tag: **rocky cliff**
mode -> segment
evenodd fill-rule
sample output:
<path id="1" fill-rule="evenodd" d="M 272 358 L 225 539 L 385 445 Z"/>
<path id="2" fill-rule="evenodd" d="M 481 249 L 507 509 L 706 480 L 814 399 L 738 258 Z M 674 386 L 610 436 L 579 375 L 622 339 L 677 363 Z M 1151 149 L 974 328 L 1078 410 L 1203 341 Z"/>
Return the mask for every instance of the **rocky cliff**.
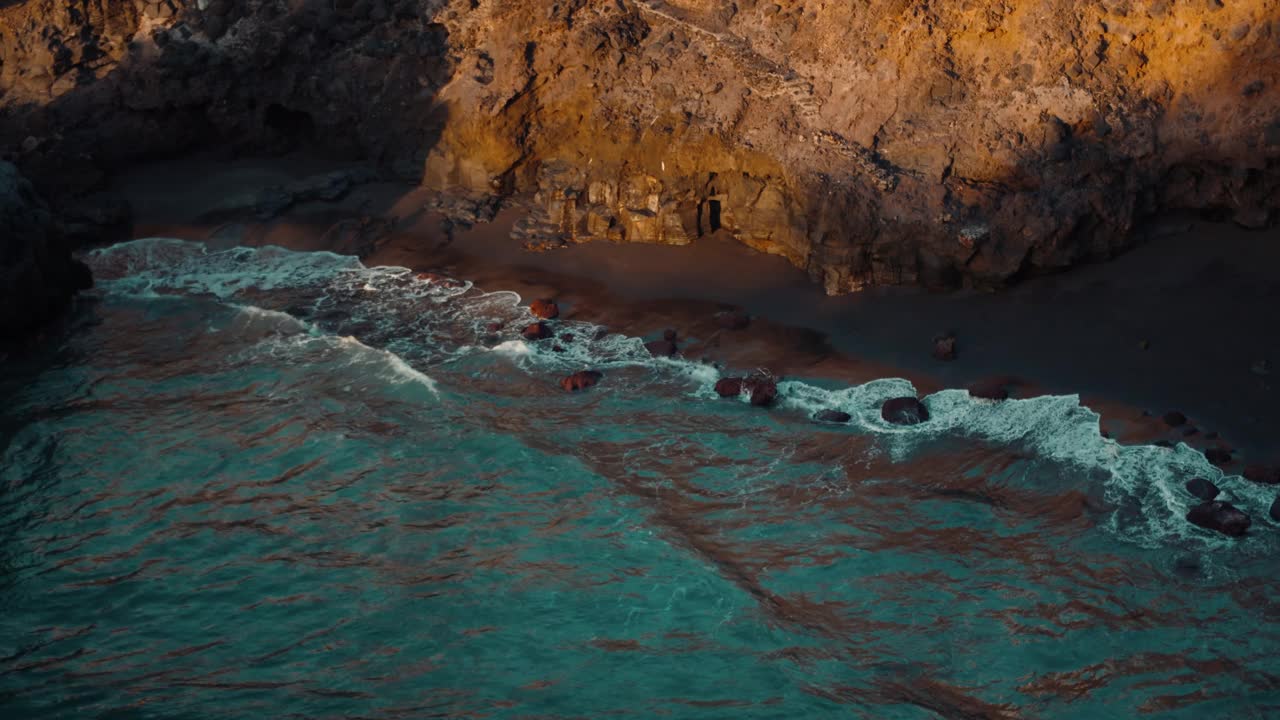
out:
<path id="1" fill-rule="evenodd" d="M 21 176 L 12 164 L 0 162 L 0 348 L 22 340 L 67 307 L 74 293 L 92 286 L 92 274 L 85 265 L 72 259 L 66 236 L 27 180 Z"/>
<path id="2" fill-rule="evenodd" d="M 387 172 L 476 198 L 534 195 L 538 205 L 531 227 L 546 244 L 594 239 L 682 244 L 720 230 L 759 250 L 785 256 L 834 294 L 878 284 L 997 287 L 1021 276 L 1112 256 L 1132 242 L 1132 226 L 1146 216 L 1176 209 L 1208 210 L 1254 228 L 1275 221 L 1280 197 L 1280 0 L 931 1 L 711 0 L 322 0 L 12 0 L 0 4 L 0 141 L 41 187 L 73 198 L 99 186 L 104 173 L 140 158 L 211 145 L 258 151 L 303 142 L 379 162 Z"/>

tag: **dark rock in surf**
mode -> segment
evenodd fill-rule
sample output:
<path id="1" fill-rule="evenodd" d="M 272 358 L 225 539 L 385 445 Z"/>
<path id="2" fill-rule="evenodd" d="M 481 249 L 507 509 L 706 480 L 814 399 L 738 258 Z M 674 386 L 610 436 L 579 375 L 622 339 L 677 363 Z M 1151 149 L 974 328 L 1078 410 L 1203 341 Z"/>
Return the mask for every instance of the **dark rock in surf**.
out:
<path id="1" fill-rule="evenodd" d="M 1205 501 L 1212 501 L 1219 495 L 1220 489 L 1212 482 L 1204 478 L 1196 478 L 1186 481 L 1185 486 L 1186 490 L 1192 495 Z"/>
<path id="2" fill-rule="evenodd" d="M 675 343 L 665 339 L 663 340 L 658 340 L 646 343 L 645 347 L 652 356 L 657 357 L 672 357 L 677 353 L 678 349 Z"/>
<path id="3" fill-rule="evenodd" d="M 1163 420 L 1169 427 L 1180 427 L 1186 424 L 1187 420 L 1186 416 L 1182 413 L 1178 411 L 1170 411 L 1163 416 Z"/>
<path id="4" fill-rule="evenodd" d="M 851 414 L 841 411 L 828 409 L 820 411 L 814 415 L 814 420 L 819 422 L 840 424 L 850 422 L 852 418 Z"/>
<path id="5" fill-rule="evenodd" d="M 716 393 L 722 398 L 736 397 L 742 394 L 744 380 L 741 378 L 723 378 L 718 381 L 715 386 Z"/>
<path id="6" fill-rule="evenodd" d="M 1254 464 L 1246 467 L 1243 472 L 1243 477 L 1247 480 L 1257 483 L 1271 485 L 1280 484 L 1280 467 L 1270 467 L 1258 464 Z"/>
<path id="7" fill-rule="evenodd" d="M 716 314 L 716 321 L 720 327 L 730 330 L 741 330 L 746 328 L 750 325 L 751 319 L 749 315 L 743 311 L 739 310 L 733 311 L 724 311 Z"/>
<path id="8" fill-rule="evenodd" d="M 1154 442 L 1152 445 L 1163 448 L 1170 449 L 1174 447 L 1173 443 L 1168 440 L 1162 439 Z"/>
<path id="9" fill-rule="evenodd" d="M 976 382 L 970 385 L 967 389 L 970 396 L 976 398 L 997 401 L 1003 401 L 1008 399 L 1010 395 L 1005 382 L 998 379 L 990 379 Z"/>
<path id="10" fill-rule="evenodd" d="M 1269 515 L 1272 520 L 1276 522 L 1280 522 L 1280 497 L 1277 497 L 1273 502 L 1269 510 Z"/>
<path id="11" fill-rule="evenodd" d="M 777 383 L 773 378 L 766 376 L 754 376 L 744 380 L 743 387 L 749 395 L 751 405 L 759 407 L 767 407 L 774 403 L 778 395 Z"/>
<path id="12" fill-rule="evenodd" d="M 1229 536 L 1238 537 L 1246 533 L 1251 524 L 1251 519 L 1247 514 L 1228 503 L 1215 501 L 1203 503 L 1194 507 L 1188 512 L 1186 519 L 1197 526 L 1222 533 Z"/>
<path id="13" fill-rule="evenodd" d="M 521 334 L 524 339 L 531 341 L 535 341 L 547 339 L 552 337 L 553 333 L 547 324 L 543 322 L 537 322 L 528 326 L 523 329 Z"/>
<path id="14" fill-rule="evenodd" d="M 568 392 L 578 392 L 592 387 L 598 384 L 603 378 L 603 374 L 597 371 L 580 371 L 563 379 L 560 384 L 563 389 Z"/>
<path id="15" fill-rule="evenodd" d="M 575 341 L 575 335 L 571 333 L 564 333 L 559 338 L 562 342 L 571 343 Z"/>
<path id="16" fill-rule="evenodd" d="M 544 320 L 557 319 L 560 313 L 558 306 L 555 301 L 548 299 L 539 299 L 533 301 L 529 307 L 530 311 L 534 316 Z"/>
<path id="17" fill-rule="evenodd" d="M 1208 462 L 1218 467 L 1223 467 L 1233 463 L 1232 450 L 1223 446 L 1215 446 L 1205 450 L 1204 454 Z"/>
<path id="18" fill-rule="evenodd" d="M 887 422 L 897 425 L 915 425 L 928 421 L 930 417 L 927 407 L 918 399 L 914 397 L 901 397 L 888 400 L 882 406 L 881 416 Z"/>
<path id="19" fill-rule="evenodd" d="M 937 336 L 933 339 L 933 357 L 938 360 L 943 361 L 954 361 L 957 357 L 957 340 L 954 334 L 948 333 Z"/>

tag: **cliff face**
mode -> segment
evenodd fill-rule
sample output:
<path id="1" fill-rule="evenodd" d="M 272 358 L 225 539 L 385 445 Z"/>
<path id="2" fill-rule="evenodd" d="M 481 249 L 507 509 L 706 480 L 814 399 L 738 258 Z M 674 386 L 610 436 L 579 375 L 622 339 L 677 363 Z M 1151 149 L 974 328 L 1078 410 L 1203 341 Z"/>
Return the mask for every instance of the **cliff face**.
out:
<path id="1" fill-rule="evenodd" d="M 92 285 L 92 278 L 88 267 L 72 259 L 65 237 L 44 203 L 12 164 L 0 162 L 0 348 L 26 337 L 66 307 L 75 293 Z"/>
<path id="2" fill-rule="evenodd" d="M 879 284 L 998 286 L 1023 274 L 1109 257 L 1129 244 L 1134 221 L 1154 213 L 1183 208 L 1217 211 L 1249 227 L 1270 223 L 1280 200 L 1280 0 L 1228 3 L 1211 0 L 982 2 L 773 0 L 614 0 L 258 1 L 138 2 L 28 0 L 0 8 L 0 81 L 4 139 L 37 181 L 91 185 L 96 173 L 147 154 L 231 141 L 257 147 L 308 137 L 328 147 L 373 158 L 400 175 L 476 196 L 537 193 L 536 229 L 566 238 L 685 243 L 721 228 L 754 248 L 785 256 L 834 294 Z"/>

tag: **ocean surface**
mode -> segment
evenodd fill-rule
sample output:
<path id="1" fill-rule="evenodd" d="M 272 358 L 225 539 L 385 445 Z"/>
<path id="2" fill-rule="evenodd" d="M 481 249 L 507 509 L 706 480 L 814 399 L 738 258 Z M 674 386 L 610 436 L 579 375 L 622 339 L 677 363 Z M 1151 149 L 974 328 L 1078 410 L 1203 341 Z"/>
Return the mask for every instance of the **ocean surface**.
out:
<path id="1" fill-rule="evenodd" d="M 25 718 L 1179 718 L 1280 718 L 1280 529 L 1265 517 L 1275 491 L 1222 473 L 1189 447 L 1124 446 L 1100 436 L 1098 417 L 1072 396 L 989 403 L 952 389 L 926 398 L 933 420 L 910 429 L 886 425 L 878 415 L 883 399 L 915 392 L 906 381 L 888 378 L 850 389 L 816 378 L 786 380 L 773 410 L 715 397 L 719 368 L 649 357 L 640 341 L 579 322 L 556 323 L 559 340 L 526 344 L 517 331 L 533 320 L 518 295 L 394 268 L 366 268 L 352 257 L 269 248 L 212 251 L 197 243 L 152 238 L 107 248 L 87 258 L 100 281 L 58 349 L 0 366 L 0 718 Z M 1185 479 L 1208 477 L 1255 520 L 1250 535 L 1236 541 L 1187 525 Z M 557 381 L 583 368 L 605 373 L 600 386 L 571 395 Z M 817 425 L 809 416 L 826 407 L 852 413 L 849 426 Z"/>

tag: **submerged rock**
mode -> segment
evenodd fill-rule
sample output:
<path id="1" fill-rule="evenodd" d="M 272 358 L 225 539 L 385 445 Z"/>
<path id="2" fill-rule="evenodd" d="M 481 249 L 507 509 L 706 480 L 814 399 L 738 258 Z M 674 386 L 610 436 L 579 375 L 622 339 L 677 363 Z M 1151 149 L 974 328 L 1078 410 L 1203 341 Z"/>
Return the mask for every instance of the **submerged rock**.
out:
<path id="1" fill-rule="evenodd" d="M 529 307 L 530 311 L 534 316 L 546 320 L 558 318 L 560 313 L 557 302 L 549 299 L 539 299 L 533 301 Z"/>
<path id="2" fill-rule="evenodd" d="M 1188 512 L 1186 519 L 1193 524 L 1231 536 L 1238 537 L 1246 533 L 1251 524 L 1251 518 L 1245 513 L 1229 503 L 1216 501 L 1203 503 L 1194 507 Z"/>
<path id="3" fill-rule="evenodd" d="M 552 337 L 553 333 L 548 325 L 544 322 L 537 322 L 527 326 L 522 330 L 521 334 L 524 339 L 531 341 L 535 341 L 547 339 Z"/>
<path id="4" fill-rule="evenodd" d="M 930 417 L 927 407 L 918 399 L 914 397 L 901 397 L 888 400 L 883 404 L 881 412 L 882 418 L 887 422 L 897 425 L 915 425 L 928 421 Z"/>
<path id="5" fill-rule="evenodd" d="M 836 410 L 827 409 L 817 412 L 814 416 L 814 421 L 829 423 L 847 423 L 852 420 L 852 416 L 848 413 Z"/>
<path id="6" fill-rule="evenodd" d="M 603 374 L 597 371 L 580 371 L 569 376 L 563 379 L 560 384 L 565 391 L 572 392 L 576 392 L 590 388 L 598 384 L 603 379 Z"/>
<path id="7" fill-rule="evenodd" d="M 1196 478 L 1186 481 L 1185 486 L 1186 490 L 1194 496 L 1206 501 L 1211 501 L 1219 495 L 1220 489 L 1212 482 L 1204 478 Z"/>

